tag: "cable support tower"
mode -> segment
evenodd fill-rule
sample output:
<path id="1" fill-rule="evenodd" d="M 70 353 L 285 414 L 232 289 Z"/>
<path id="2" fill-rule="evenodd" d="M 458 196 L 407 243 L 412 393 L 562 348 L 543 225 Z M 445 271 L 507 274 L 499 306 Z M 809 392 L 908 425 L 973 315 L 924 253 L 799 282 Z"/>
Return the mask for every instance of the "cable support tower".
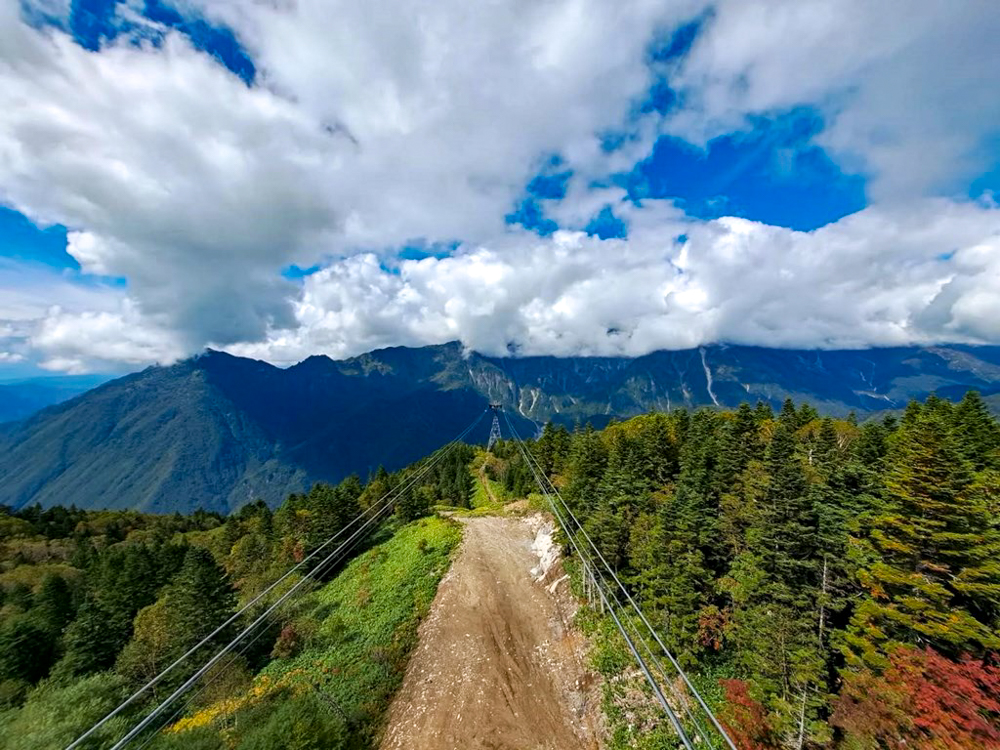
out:
<path id="1" fill-rule="evenodd" d="M 362 524 L 324 558 L 308 571 L 232 640 L 224 646 L 179 687 L 155 707 L 123 737 L 112 746 L 111 750 L 121 750 L 143 731 L 173 703 L 186 693 L 197 681 L 226 655 L 235 649 L 256 627 L 262 623 L 304 585 L 320 575 L 325 570 L 331 569 L 363 541 L 372 527 L 385 518 L 400 496 L 422 479 L 440 460 L 471 433 L 489 409 L 480 413 L 474 421 L 446 445 L 436 451 L 427 462 L 320 545 L 310 554 L 266 588 L 191 648 L 67 746 L 66 750 L 75 750 L 91 735 L 162 680 L 171 672 L 257 604 L 280 584 L 309 563 L 357 524 Z M 263 629 L 254 638 L 243 646 L 244 651 L 264 633 Z M 235 656 L 221 669 L 224 670 L 235 661 Z"/>
<path id="2" fill-rule="evenodd" d="M 580 560 L 585 590 L 596 595 L 597 604 L 611 616 L 683 744 L 688 750 L 692 748 L 691 741 L 650 670 L 647 661 L 639 653 L 636 641 L 644 648 L 649 659 L 684 710 L 700 739 L 710 749 L 717 745 L 709 739 L 710 734 L 688 709 L 688 702 L 678 692 L 659 659 L 652 652 L 647 641 L 649 635 L 670 663 L 704 713 L 708 716 L 718 735 L 729 750 L 738 750 L 731 738 L 660 637 L 636 602 L 557 489 L 545 475 L 505 413 L 507 426 L 536 482 Z M 638 633 L 628 616 L 619 617 L 612 603 L 625 610 L 625 602 L 648 632 L 648 637 Z M 618 591 L 624 596 L 619 600 Z M 626 625 L 632 633 L 626 633 Z"/>
<path id="3" fill-rule="evenodd" d="M 497 402 L 489 403 L 489 408 L 493 413 L 493 419 L 487 447 L 487 451 L 491 451 L 495 444 L 501 439 L 501 435 L 499 419 L 499 414 L 502 410 L 502 405 Z"/>

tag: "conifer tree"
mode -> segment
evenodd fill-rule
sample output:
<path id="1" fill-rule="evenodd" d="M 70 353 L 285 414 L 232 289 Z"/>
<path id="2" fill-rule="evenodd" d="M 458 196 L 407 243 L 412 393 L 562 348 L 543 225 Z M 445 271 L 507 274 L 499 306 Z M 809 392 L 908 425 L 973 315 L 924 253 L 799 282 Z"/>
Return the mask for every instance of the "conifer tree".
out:
<path id="1" fill-rule="evenodd" d="M 769 402 L 762 400 L 758 400 L 755 405 L 754 410 L 754 417 L 759 425 L 774 419 L 774 413 L 771 405 Z"/>
<path id="2" fill-rule="evenodd" d="M 961 402 L 951 411 L 951 424 L 958 442 L 958 449 L 961 454 L 971 465 L 975 471 L 980 471 L 988 467 L 997 467 L 1000 462 L 1000 427 L 990 413 L 979 392 L 970 390 L 965 395 Z"/>
<path id="3" fill-rule="evenodd" d="M 641 470 L 641 461 L 634 440 L 619 432 L 614 435 L 611 448 L 607 453 L 606 465 L 594 491 L 595 497 L 592 508 L 587 515 L 584 525 L 608 562 L 618 570 L 627 565 L 630 528 L 635 516 L 645 508 L 649 488 Z"/>
<path id="4" fill-rule="evenodd" d="M 715 435 L 716 413 L 702 409 L 693 416 L 680 458 L 680 472 L 674 490 L 663 503 L 660 513 L 663 542 L 663 560 L 665 589 L 663 597 L 666 609 L 668 645 L 672 646 L 683 660 L 692 664 L 699 649 L 698 638 L 700 618 L 703 608 L 708 605 L 712 591 L 713 573 L 709 563 L 721 560 L 718 519 L 719 515 L 718 500 L 713 490 L 714 469 L 717 453 Z"/>
<path id="5" fill-rule="evenodd" d="M 679 470 L 679 447 L 670 418 L 665 414 L 654 411 L 643 424 L 643 428 L 640 434 L 640 443 L 639 447 L 644 465 L 643 469 L 650 486 L 661 487 L 673 479 Z"/>
<path id="6" fill-rule="evenodd" d="M 597 506 L 598 491 L 608 459 L 608 452 L 600 435 L 588 424 L 585 428 L 574 435 L 570 459 L 571 479 L 565 493 L 565 497 L 575 512 L 588 512 Z"/>
<path id="7" fill-rule="evenodd" d="M 179 630 L 181 639 L 187 641 L 199 639 L 225 621 L 231 615 L 235 598 L 233 590 L 226 578 L 225 572 L 216 562 L 210 553 L 198 547 L 190 547 L 186 553 L 182 567 L 166 593 L 174 623 Z"/>
<path id="8" fill-rule="evenodd" d="M 713 566 L 719 574 L 731 563 L 733 556 L 745 548 L 746 533 L 752 509 L 755 505 L 752 484 L 763 472 L 750 472 L 751 464 L 760 462 L 763 457 L 764 446 L 760 436 L 760 425 L 754 410 L 745 402 L 739 408 L 732 419 L 725 420 L 718 431 L 717 444 L 717 457 L 713 480 L 714 491 L 719 499 L 719 515 L 718 522 L 720 543 L 724 549 L 724 557 L 717 559 Z"/>
<path id="9" fill-rule="evenodd" d="M 799 427 L 799 416 L 795 406 L 794 401 L 790 398 L 786 398 L 783 402 L 782 407 L 778 416 L 778 421 L 793 431 Z"/>
<path id="10" fill-rule="evenodd" d="M 223 571 L 208 551 L 198 547 L 189 547 L 180 571 L 161 597 L 153 604 L 140 611 L 135 620 L 133 638 L 122 651 L 116 667 L 120 673 L 138 682 L 149 679 L 225 621 L 232 613 L 235 597 Z M 168 681 L 173 684 L 183 679 L 183 669 Z M 222 643 L 229 635 L 221 632 L 214 640 Z"/>
<path id="11" fill-rule="evenodd" d="M 820 689 L 824 676 L 824 662 L 817 637 L 815 607 L 817 597 L 816 564 L 817 543 L 816 518 L 810 501 L 808 484 L 796 450 L 794 409 L 785 408 L 765 454 L 768 483 L 748 533 L 747 550 L 736 557 L 725 586 L 733 597 L 734 636 L 738 644 L 738 660 L 766 697 L 775 714 L 775 728 L 791 747 L 803 748 L 805 742 L 822 738 L 825 729 L 821 718 L 827 698 Z"/>
<path id="12" fill-rule="evenodd" d="M 53 642 L 41 623 L 26 615 L 16 615 L 5 620 L 0 627 L 0 682 L 7 680 L 21 680 L 33 684 L 46 675 L 50 667 L 53 653 Z"/>
<path id="13" fill-rule="evenodd" d="M 41 626 L 54 637 L 60 636 L 65 628 L 74 617 L 74 609 L 72 592 L 64 577 L 56 574 L 49 574 L 44 578 L 34 601 L 33 614 Z"/>
<path id="14" fill-rule="evenodd" d="M 951 656 L 1000 648 L 995 619 L 996 604 L 1000 599 L 1000 531 L 980 494 L 973 491 L 972 467 L 963 456 L 950 422 L 950 410 L 931 399 L 924 408 L 911 403 L 893 440 L 887 459 L 883 506 L 868 522 L 870 529 L 864 540 L 870 559 L 857 575 L 868 596 L 855 612 L 845 637 L 845 651 L 852 666 L 868 665 L 879 669 L 888 666 L 886 651 L 901 645 L 929 646 Z"/>
<path id="15" fill-rule="evenodd" d="M 117 653 L 127 641 L 132 623 L 124 624 L 118 619 L 110 616 L 95 597 L 89 596 L 82 603 L 75 618 L 66 629 L 63 640 L 64 654 L 55 669 L 58 674 L 69 677 L 89 674 L 110 668 L 114 664 Z"/>
<path id="16" fill-rule="evenodd" d="M 532 448 L 532 453 L 536 459 L 540 468 L 547 476 L 551 476 L 554 470 L 555 463 L 556 447 L 555 440 L 556 428 L 552 422 L 547 422 L 543 428 L 542 434 Z"/>

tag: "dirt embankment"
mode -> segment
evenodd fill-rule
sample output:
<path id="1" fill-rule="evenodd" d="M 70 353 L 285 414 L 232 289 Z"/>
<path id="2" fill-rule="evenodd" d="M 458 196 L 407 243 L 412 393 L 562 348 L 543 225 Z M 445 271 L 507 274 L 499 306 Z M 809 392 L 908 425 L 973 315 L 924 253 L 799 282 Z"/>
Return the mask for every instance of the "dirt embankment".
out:
<path id="1" fill-rule="evenodd" d="M 569 626 L 575 607 L 558 563 L 551 566 L 553 555 L 544 556 L 547 540 L 541 518 L 482 517 L 465 519 L 464 540 L 451 570 L 441 584 L 429 616 L 420 628 L 420 645 L 411 660 L 404 683 L 393 704 L 381 750 L 581 750 L 600 748 L 599 690 L 585 662 L 585 640 Z"/>

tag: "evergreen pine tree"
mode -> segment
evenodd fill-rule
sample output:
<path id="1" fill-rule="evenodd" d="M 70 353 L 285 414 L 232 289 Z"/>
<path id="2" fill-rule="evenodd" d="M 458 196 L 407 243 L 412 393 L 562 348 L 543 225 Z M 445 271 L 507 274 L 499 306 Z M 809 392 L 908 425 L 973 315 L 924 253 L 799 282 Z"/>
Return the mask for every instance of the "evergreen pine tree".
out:
<path id="1" fill-rule="evenodd" d="M 532 453 L 536 459 L 540 468 L 547 476 L 551 476 L 554 470 L 556 452 L 557 448 L 555 435 L 556 429 L 552 422 L 547 422 L 543 428 L 542 434 L 535 444 L 532 448 Z"/>
<path id="2" fill-rule="evenodd" d="M 799 416 L 795 406 L 794 401 L 790 398 L 786 398 L 783 403 L 778 418 L 779 422 L 794 431 L 800 426 L 799 421 Z"/>
<path id="3" fill-rule="evenodd" d="M 763 400 L 758 400 L 754 408 L 754 417 L 759 425 L 774 419 L 774 413 L 770 403 Z"/>
<path id="4" fill-rule="evenodd" d="M 608 459 L 608 452 L 601 436 L 588 424 L 585 428 L 574 435 L 570 458 L 571 478 L 565 493 L 566 500 L 577 513 L 585 513 L 595 508 L 598 498 L 598 490 Z"/>
<path id="5" fill-rule="evenodd" d="M 74 617 L 74 609 L 72 592 L 64 577 L 55 574 L 49 574 L 43 580 L 35 599 L 32 613 L 43 629 L 54 637 L 60 636 L 65 628 Z"/>
<path id="6" fill-rule="evenodd" d="M 7 680 L 22 680 L 29 683 L 35 683 L 47 674 L 52 661 L 53 651 L 53 640 L 42 624 L 33 618 L 25 615 L 16 615 L 5 620 L 0 627 L 0 682 Z"/>
<path id="7" fill-rule="evenodd" d="M 135 620 L 133 638 L 122 651 L 116 663 L 119 672 L 137 682 L 146 681 L 224 622 L 232 613 L 235 597 L 223 571 L 208 551 L 198 547 L 190 547 L 186 553 L 182 567 L 163 595 L 153 604 L 141 610 Z M 175 684 L 183 679 L 184 670 L 180 670 L 167 682 Z M 218 643 L 224 642 L 229 636 L 223 631 L 214 640 Z"/>
<path id="8" fill-rule="evenodd" d="M 679 446 L 674 434 L 670 418 L 663 413 L 653 412 L 642 424 L 642 430 L 639 436 L 640 443 L 639 447 L 645 478 L 651 487 L 661 487 L 673 480 L 679 470 Z"/>
<path id="9" fill-rule="evenodd" d="M 909 405 L 887 456 L 885 492 L 881 509 L 868 521 L 867 547 L 870 558 L 857 575 L 868 596 L 855 612 L 845 637 L 845 651 L 852 666 L 887 667 L 887 652 L 895 645 L 929 645 L 939 652 L 955 656 L 965 652 L 981 655 L 985 650 L 1000 648 L 995 619 L 992 615 L 1000 598 L 1000 531 L 981 496 L 973 490 L 972 472 L 949 425 L 951 410 L 930 399 L 927 407 Z"/>
<path id="10" fill-rule="evenodd" d="M 745 548 L 747 528 L 751 520 L 751 510 L 754 506 L 754 479 L 762 475 L 762 471 L 750 472 L 751 464 L 759 464 L 763 456 L 764 446 L 760 436 L 761 430 L 755 412 L 748 404 L 744 403 L 739 408 L 732 419 L 726 420 L 719 429 L 716 450 L 717 456 L 713 479 L 714 492 L 719 498 L 718 528 L 721 548 L 712 566 L 719 574 L 731 563 L 733 556 Z"/>
<path id="11" fill-rule="evenodd" d="M 649 489 L 641 470 L 641 462 L 634 440 L 618 431 L 613 438 L 603 473 L 597 480 L 594 503 L 583 524 L 607 561 L 618 570 L 626 566 L 628 559 L 628 548 L 631 525 L 637 514 L 643 510 Z"/>
<path id="12" fill-rule="evenodd" d="M 1000 462 L 1000 427 L 989 412 L 988 408 L 978 392 L 969 390 L 951 413 L 951 423 L 957 439 L 959 452 L 971 465 L 974 470 L 980 471 L 988 467 L 997 467 Z"/>
<path id="13" fill-rule="evenodd" d="M 748 532 L 747 549 L 737 556 L 724 586 L 733 595 L 733 632 L 740 664 L 765 696 L 774 713 L 774 726 L 793 748 L 823 736 L 822 714 L 827 700 L 822 690 L 825 669 L 816 629 L 817 574 L 817 520 L 811 504 L 809 488 L 795 441 L 795 412 L 786 404 L 765 454 L 768 482 Z"/>
<path id="14" fill-rule="evenodd" d="M 213 630 L 230 616 L 235 602 L 235 594 L 223 570 L 208 551 L 198 547 L 190 547 L 186 553 L 182 567 L 166 593 L 175 627 L 179 632 L 180 639 L 184 641 L 196 641 Z"/>
<path id="15" fill-rule="evenodd" d="M 110 668 L 114 663 L 119 649 L 127 642 L 131 627 L 131 622 L 126 626 L 107 612 L 93 596 L 89 596 L 82 603 L 75 618 L 68 626 L 63 637 L 64 655 L 54 670 L 60 675 L 70 677 L 89 674 Z"/>

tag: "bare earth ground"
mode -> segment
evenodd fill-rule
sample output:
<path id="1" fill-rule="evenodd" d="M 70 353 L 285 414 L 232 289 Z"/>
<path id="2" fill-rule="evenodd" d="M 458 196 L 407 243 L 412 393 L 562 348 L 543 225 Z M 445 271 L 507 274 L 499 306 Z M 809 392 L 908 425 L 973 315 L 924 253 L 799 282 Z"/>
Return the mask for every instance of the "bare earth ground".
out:
<path id="1" fill-rule="evenodd" d="M 599 691 L 593 674 L 586 669 L 584 639 L 569 626 L 575 607 L 558 563 L 538 582 L 532 573 L 540 558 L 531 548 L 542 519 L 536 518 L 484 517 L 464 519 L 464 540 L 450 571 L 441 584 L 429 616 L 420 627 L 420 645 L 412 657 L 403 684 L 392 706 L 381 750 L 404 748 L 415 750 L 592 750 L 599 747 L 600 723 Z"/>

